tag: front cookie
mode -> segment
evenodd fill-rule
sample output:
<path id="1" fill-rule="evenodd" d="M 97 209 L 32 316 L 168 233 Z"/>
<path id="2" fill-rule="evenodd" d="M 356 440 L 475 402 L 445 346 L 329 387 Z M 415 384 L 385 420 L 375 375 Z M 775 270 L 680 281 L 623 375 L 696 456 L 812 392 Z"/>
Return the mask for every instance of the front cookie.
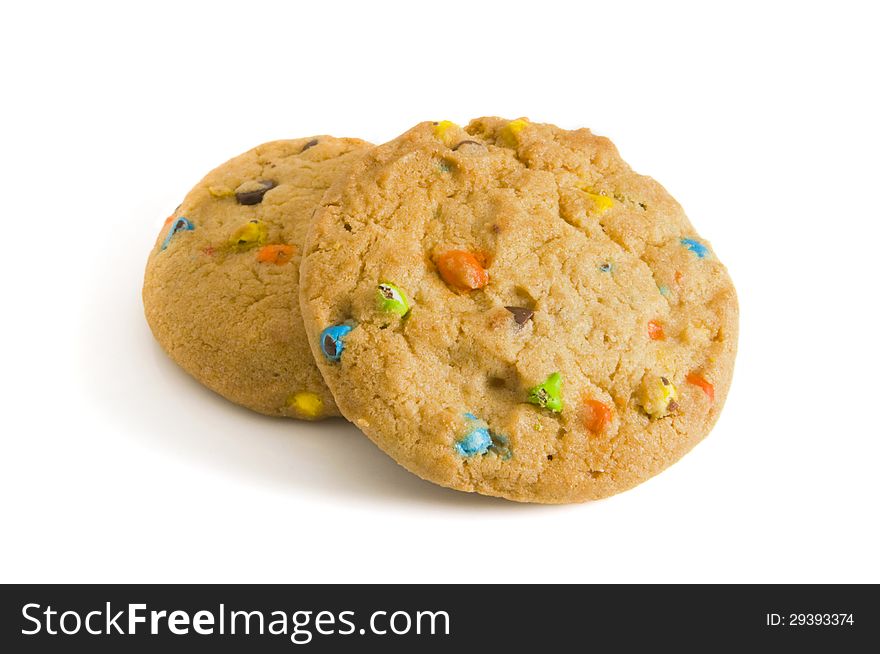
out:
<path id="1" fill-rule="evenodd" d="M 324 192 L 339 175 L 346 172 L 370 145 L 360 140 L 318 137 L 270 142 L 246 152 L 212 171 L 193 189 L 166 222 L 149 257 L 143 289 L 145 313 L 156 339 L 174 360 L 203 384 L 234 402 L 266 414 L 315 419 L 338 414 L 336 406 L 313 361 L 299 313 L 298 291 L 301 248 L 312 214 Z"/>
<path id="2" fill-rule="evenodd" d="M 601 498 L 632 487 L 673 463 L 705 436 L 717 418 L 731 381 L 736 344 L 738 312 L 735 291 L 726 271 L 678 205 L 656 181 L 633 173 L 606 138 L 525 121 L 483 118 L 461 128 L 451 123 L 424 123 L 370 153 L 327 192 L 307 238 L 302 266 L 301 304 L 306 327 L 317 361 L 342 413 L 398 462 L 425 479 L 448 487 L 521 501 L 560 503 Z"/>

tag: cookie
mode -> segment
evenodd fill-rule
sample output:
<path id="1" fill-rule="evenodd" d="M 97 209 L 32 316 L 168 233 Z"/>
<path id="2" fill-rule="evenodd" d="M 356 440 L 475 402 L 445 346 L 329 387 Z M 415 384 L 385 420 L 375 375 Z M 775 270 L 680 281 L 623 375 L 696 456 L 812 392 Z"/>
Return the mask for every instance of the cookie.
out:
<path id="1" fill-rule="evenodd" d="M 361 140 L 322 136 L 266 143 L 230 160 L 208 174 L 166 221 L 148 258 L 143 291 L 144 310 L 153 334 L 172 359 L 203 384 L 232 401 L 265 414 L 310 419 L 339 415 L 336 406 L 314 363 L 299 313 L 298 292 L 301 246 L 315 207 L 333 179 L 349 169 L 369 146 Z"/>
<path id="2" fill-rule="evenodd" d="M 730 384 L 737 341 L 738 311 L 734 286 L 708 242 L 697 234 L 678 203 L 655 180 L 633 173 L 607 138 L 517 119 L 482 118 L 463 129 L 449 122 L 424 123 L 371 152 L 325 194 L 306 239 L 301 270 L 301 309 L 313 352 L 342 413 L 399 463 L 421 477 L 443 486 L 521 501 L 563 503 L 602 498 L 632 487 L 674 463 L 707 434 L 720 413 Z"/>

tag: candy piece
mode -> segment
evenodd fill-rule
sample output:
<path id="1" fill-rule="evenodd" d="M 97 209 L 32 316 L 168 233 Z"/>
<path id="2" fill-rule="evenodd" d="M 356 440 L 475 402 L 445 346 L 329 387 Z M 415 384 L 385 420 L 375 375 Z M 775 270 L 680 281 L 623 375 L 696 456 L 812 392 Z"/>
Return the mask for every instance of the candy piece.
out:
<path id="1" fill-rule="evenodd" d="M 695 372 L 691 372 L 686 377 L 686 381 L 701 388 L 708 397 L 710 401 L 714 402 L 715 392 L 714 386 L 700 374 Z"/>
<path id="2" fill-rule="evenodd" d="M 215 185 L 209 187 L 208 190 L 211 196 L 218 198 L 230 197 L 234 195 L 234 191 L 228 187 L 224 185 Z"/>
<path id="3" fill-rule="evenodd" d="M 243 205 L 253 205 L 261 203 L 266 192 L 278 185 L 274 180 L 250 180 L 241 184 L 235 191 L 235 195 L 238 202 Z"/>
<path id="4" fill-rule="evenodd" d="M 659 292 L 664 296 L 668 296 L 670 291 L 670 289 L 665 285 L 659 285 L 658 288 Z"/>
<path id="5" fill-rule="evenodd" d="M 435 261 L 442 279 L 450 286 L 458 290 L 464 291 L 478 289 L 486 286 L 489 280 L 488 273 L 472 253 L 460 250 L 451 250 L 443 253 L 436 257 Z"/>
<path id="6" fill-rule="evenodd" d="M 449 173 L 452 169 L 452 165 L 449 161 L 445 160 L 440 160 L 437 165 L 438 171 L 442 173 Z"/>
<path id="7" fill-rule="evenodd" d="M 302 391 L 294 394 L 288 398 L 288 406 L 295 410 L 299 416 L 308 419 L 316 418 L 321 415 L 323 408 L 323 402 L 319 396 L 312 392 Z"/>
<path id="8" fill-rule="evenodd" d="M 319 139 L 312 139 L 304 145 L 300 153 L 302 153 L 311 148 L 315 146 L 319 143 Z"/>
<path id="9" fill-rule="evenodd" d="M 434 124 L 433 131 L 434 135 L 445 144 L 449 146 L 457 131 L 460 129 L 458 125 L 451 121 L 445 120 Z"/>
<path id="10" fill-rule="evenodd" d="M 481 427 L 472 431 L 455 443 L 455 449 L 462 457 L 471 457 L 480 454 L 485 454 L 493 443 L 487 428 Z"/>
<path id="11" fill-rule="evenodd" d="M 649 416 L 656 419 L 663 417 L 677 408 L 678 393 L 676 387 L 664 376 L 647 378 L 642 384 L 637 400 Z"/>
<path id="12" fill-rule="evenodd" d="M 505 129 L 509 130 L 513 134 L 518 134 L 529 124 L 527 119 L 516 119 L 510 122 L 509 122 Z"/>
<path id="13" fill-rule="evenodd" d="M 454 444 L 455 449 L 462 457 L 471 457 L 480 454 L 485 454 L 492 445 L 493 442 L 486 423 L 480 420 L 473 413 L 465 413 L 464 416 L 467 422 L 467 431 L 465 435 Z"/>
<path id="14" fill-rule="evenodd" d="M 653 340 L 665 340 L 665 335 L 662 323 L 656 320 L 652 320 L 647 322 L 647 329 L 649 337 Z"/>
<path id="15" fill-rule="evenodd" d="M 499 131 L 499 140 L 501 144 L 510 147 L 515 147 L 517 144 L 518 136 L 529 124 L 528 120 L 524 119 L 517 119 L 510 122 Z"/>
<path id="16" fill-rule="evenodd" d="M 231 244 L 241 249 L 248 249 L 265 243 L 267 236 L 267 227 L 262 221 L 256 220 L 252 220 L 247 223 L 235 231 L 230 239 Z"/>
<path id="17" fill-rule="evenodd" d="M 320 335 L 319 340 L 321 350 L 325 357 L 330 361 L 339 361 L 345 347 L 343 339 L 353 328 L 348 325 L 343 324 L 329 327 L 323 330 Z"/>
<path id="18" fill-rule="evenodd" d="M 593 399 L 585 399 L 584 403 L 585 407 L 583 418 L 584 426 L 591 432 L 597 434 L 605 430 L 612 420 L 612 412 L 610 407 L 601 401 Z"/>
<path id="19" fill-rule="evenodd" d="M 461 456 L 470 457 L 488 452 L 492 452 L 506 462 L 513 454 L 510 448 L 510 442 L 507 437 L 500 434 L 493 434 L 489 429 L 488 425 L 472 413 L 465 413 L 464 417 L 467 422 L 467 433 L 455 443 L 455 449 Z"/>
<path id="20" fill-rule="evenodd" d="M 559 412 L 563 409 L 563 404 L 561 396 L 561 387 L 562 381 L 561 376 L 557 371 L 548 376 L 544 382 L 534 387 L 529 390 L 528 402 L 550 410 L 554 412 Z"/>
<path id="21" fill-rule="evenodd" d="M 588 185 L 583 183 L 577 185 L 578 188 L 586 193 L 593 203 L 594 209 L 591 214 L 596 215 L 600 215 L 611 209 L 614 206 L 615 202 L 612 198 L 600 193 L 593 192 Z"/>
<path id="22" fill-rule="evenodd" d="M 394 313 L 402 317 L 409 313 L 410 307 L 407 298 L 403 291 L 395 285 L 389 282 L 381 282 L 377 288 L 377 296 L 379 307 L 382 311 Z"/>
<path id="23" fill-rule="evenodd" d="M 162 251 L 166 249 L 174 235 L 181 231 L 190 231 L 194 230 L 194 225 L 189 220 L 184 217 L 179 217 L 173 221 L 161 246 L 160 251 Z"/>
<path id="24" fill-rule="evenodd" d="M 599 266 L 599 270 L 602 272 L 611 272 L 613 268 L 612 264 L 610 263 L 604 263 Z"/>
<path id="25" fill-rule="evenodd" d="M 163 224 L 163 228 L 167 227 L 174 219 L 176 214 L 172 214 L 166 218 Z"/>
<path id="26" fill-rule="evenodd" d="M 512 313 L 515 323 L 520 326 L 524 324 L 533 317 L 534 312 L 530 309 L 522 307 L 510 306 L 505 306 L 505 309 Z"/>
<path id="27" fill-rule="evenodd" d="M 290 262 L 294 253 L 294 246 L 286 244 L 272 244 L 261 247 L 257 252 L 256 258 L 258 262 L 265 263 L 273 263 L 277 265 L 282 265 Z"/>
<path id="28" fill-rule="evenodd" d="M 588 192 L 587 194 L 594 203 L 597 214 L 602 214 L 611 209 L 614 205 L 614 200 L 604 195 Z"/>
<path id="29" fill-rule="evenodd" d="M 689 250 L 695 253 L 698 258 L 702 259 L 709 255 L 709 249 L 703 244 L 693 239 L 687 238 L 682 238 L 679 242 Z"/>
<path id="30" fill-rule="evenodd" d="M 682 279 L 683 275 L 682 275 L 681 271 L 676 271 L 674 276 L 676 283 L 680 283 Z"/>

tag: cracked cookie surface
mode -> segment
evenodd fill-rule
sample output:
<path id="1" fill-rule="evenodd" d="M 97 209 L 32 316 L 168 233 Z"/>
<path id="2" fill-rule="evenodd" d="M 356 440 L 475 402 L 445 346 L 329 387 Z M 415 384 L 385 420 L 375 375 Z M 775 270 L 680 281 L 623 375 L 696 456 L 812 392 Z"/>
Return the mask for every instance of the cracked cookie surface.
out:
<path id="1" fill-rule="evenodd" d="M 391 142 L 374 149 L 328 190 L 307 236 L 302 262 L 300 296 L 305 327 L 319 366 L 341 412 L 396 461 L 423 478 L 448 487 L 521 501 L 556 503 L 595 500 L 633 487 L 676 461 L 708 433 L 720 413 L 731 380 L 737 340 L 738 308 L 732 281 L 706 241 L 697 234 L 677 202 L 656 181 L 632 172 L 609 140 L 585 130 L 570 131 L 521 119 L 481 118 L 463 128 L 448 122 L 422 123 Z"/>
<path id="2" fill-rule="evenodd" d="M 346 172 L 370 145 L 360 140 L 320 136 L 265 143 L 219 166 L 194 187 L 165 224 L 148 259 L 143 290 L 145 315 L 156 338 L 172 359 L 203 384 L 232 401 L 265 414 L 310 419 L 339 415 L 336 406 L 313 361 L 299 313 L 298 291 L 301 248 L 309 222 L 322 195 L 339 174 Z"/>

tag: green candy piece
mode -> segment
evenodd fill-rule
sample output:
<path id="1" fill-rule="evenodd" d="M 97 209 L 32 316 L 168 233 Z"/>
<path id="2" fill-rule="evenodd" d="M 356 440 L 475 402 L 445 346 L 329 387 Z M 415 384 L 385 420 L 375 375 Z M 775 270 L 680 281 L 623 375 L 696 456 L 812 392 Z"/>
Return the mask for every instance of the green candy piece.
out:
<path id="1" fill-rule="evenodd" d="M 377 288 L 377 295 L 379 306 L 381 310 L 394 313 L 402 317 L 406 315 L 410 309 L 408 301 L 405 295 L 401 289 L 395 285 L 387 282 L 381 282 Z"/>
<path id="2" fill-rule="evenodd" d="M 549 409 L 554 412 L 560 412 L 563 407 L 561 393 L 562 377 L 557 371 L 548 376 L 544 382 L 530 389 L 529 394 L 528 401 L 541 407 Z"/>

